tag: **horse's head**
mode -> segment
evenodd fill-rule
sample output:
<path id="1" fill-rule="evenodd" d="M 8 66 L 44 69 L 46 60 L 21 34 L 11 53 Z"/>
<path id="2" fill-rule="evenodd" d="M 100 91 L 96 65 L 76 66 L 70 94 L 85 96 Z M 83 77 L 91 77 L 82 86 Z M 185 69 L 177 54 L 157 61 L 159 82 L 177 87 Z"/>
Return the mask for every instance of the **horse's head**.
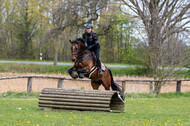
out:
<path id="1" fill-rule="evenodd" d="M 75 60 L 76 62 L 77 56 L 78 55 L 83 52 L 86 48 L 85 43 L 84 45 L 84 40 L 81 38 L 75 40 L 74 41 L 70 40 L 69 40 L 71 44 L 72 61 L 74 62 Z"/>

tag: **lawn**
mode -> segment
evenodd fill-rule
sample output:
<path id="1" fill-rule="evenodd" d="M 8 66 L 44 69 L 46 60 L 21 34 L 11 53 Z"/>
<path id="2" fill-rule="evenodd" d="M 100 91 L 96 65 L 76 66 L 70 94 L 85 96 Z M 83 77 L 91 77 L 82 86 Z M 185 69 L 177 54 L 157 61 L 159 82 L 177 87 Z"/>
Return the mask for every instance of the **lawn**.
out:
<path id="1" fill-rule="evenodd" d="M 52 125 L 59 126 L 89 126 L 128 126 L 126 125 L 135 126 L 162 126 L 167 125 L 171 126 L 190 125 L 190 97 L 184 97 L 162 98 L 130 98 L 126 99 L 125 108 L 125 112 L 123 113 L 86 112 L 70 111 L 52 111 L 38 110 L 38 99 L 35 97 L 23 98 L 25 97 L 19 98 L 15 97 L 11 98 L 6 98 L 0 97 L 0 126 L 10 126 L 14 125 L 19 126 L 27 125 L 38 126 L 54 126 Z"/>

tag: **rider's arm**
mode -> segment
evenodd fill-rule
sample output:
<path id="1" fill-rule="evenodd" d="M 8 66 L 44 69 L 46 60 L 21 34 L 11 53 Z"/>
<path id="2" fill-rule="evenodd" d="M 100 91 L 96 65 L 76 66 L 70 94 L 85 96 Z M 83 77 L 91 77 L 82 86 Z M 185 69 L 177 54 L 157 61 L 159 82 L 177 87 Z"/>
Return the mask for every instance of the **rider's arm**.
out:
<path id="1" fill-rule="evenodd" d="M 97 45 L 99 45 L 98 38 L 95 32 L 92 36 L 94 41 L 94 44 L 90 46 L 92 46 L 92 48 L 99 46 Z"/>

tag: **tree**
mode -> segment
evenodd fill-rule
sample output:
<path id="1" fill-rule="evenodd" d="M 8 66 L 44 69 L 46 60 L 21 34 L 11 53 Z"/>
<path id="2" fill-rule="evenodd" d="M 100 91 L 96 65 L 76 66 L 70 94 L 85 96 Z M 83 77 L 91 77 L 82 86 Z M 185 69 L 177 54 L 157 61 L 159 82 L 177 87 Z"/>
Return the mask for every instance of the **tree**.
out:
<path id="1" fill-rule="evenodd" d="M 1 49 L 0 49 L 2 53 L 1 54 L 2 57 L 5 57 L 12 58 L 14 54 L 15 49 L 13 48 L 14 46 L 14 42 L 13 44 L 14 39 L 13 36 L 13 32 L 11 30 L 11 26 L 10 24 L 15 20 L 13 19 L 12 18 L 14 14 L 15 8 L 16 5 L 14 5 L 10 2 L 8 0 L 8 2 L 4 0 L 2 0 L 0 6 L 1 4 L 1 25 L 0 23 L 1 27 Z"/>
<path id="2" fill-rule="evenodd" d="M 133 32 L 133 24 L 132 19 L 128 16 L 126 16 L 122 13 L 120 4 L 116 3 L 114 4 L 113 4 L 106 9 L 107 11 L 102 12 L 102 16 L 101 16 L 98 24 L 96 25 L 98 26 L 96 30 L 98 35 L 99 35 L 99 40 L 102 46 L 101 47 L 101 53 L 102 61 L 105 62 L 132 63 L 134 60 L 134 58 L 131 58 L 134 56 L 135 44 L 133 41 L 135 40 L 135 37 L 132 36 Z"/>
<path id="3" fill-rule="evenodd" d="M 147 58 L 146 62 L 149 69 L 155 80 L 163 80 L 168 78 L 172 76 L 176 69 L 174 68 L 177 66 L 181 66 L 185 61 L 186 56 L 182 40 L 180 37 L 181 35 L 182 37 L 184 32 L 188 31 L 188 25 L 186 25 L 190 23 L 190 3 L 186 0 L 141 0 L 143 1 L 135 0 L 122 0 L 124 4 L 128 6 L 142 21 L 143 24 L 146 31 L 148 42 L 146 46 Z M 165 84 L 165 81 L 158 81 L 155 85 L 154 93 L 159 93 L 162 85 Z M 177 49 L 177 51 L 170 52 L 175 49 Z"/>
<path id="4" fill-rule="evenodd" d="M 57 5 L 54 3 L 56 9 L 52 9 L 52 21 L 53 26 L 50 32 L 54 38 L 54 65 L 58 64 L 57 63 L 58 54 L 59 42 L 60 35 L 68 28 L 74 28 L 79 29 L 85 25 L 83 24 L 91 23 L 97 20 L 99 15 L 98 16 L 99 11 L 107 5 L 107 1 L 103 0 L 87 1 L 89 0 L 77 0 L 79 1 L 73 0 L 69 0 L 61 1 L 63 0 L 58 0 Z M 78 36 L 77 34 L 76 36 Z"/>
<path id="5" fill-rule="evenodd" d="M 11 28 L 7 30 L 12 33 L 12 37 L 10 38 L 14 38 L 13 42 L 16 46 L 12 47 L 16 49 L 15 52 L 16 55 L 18 55 L 18 58 L 25 59 L 30 58 L 28 59 L 33 59 L 36 57 L 35 54 L 35 48 L 36 44 L 35 37 L 36 35 L 39 31 L 39 23 L 42 13 L 39 12 L 39 9 L 41 9 L 38 4 L 39 4 L 39 1 L 29 0 L 18 0 L 17 2 L 13 1 L 9 3 L 12 3 L 9 5 L 12 11 L 12 13 L 11 14 L 7 13 L 7 17 L 10 17 L 11 22 L 9 21 L 7 25 Z M 8 2 L 5 4 L 9 4 Z M 8 39 L 10 37 L 9 35 Z"/>

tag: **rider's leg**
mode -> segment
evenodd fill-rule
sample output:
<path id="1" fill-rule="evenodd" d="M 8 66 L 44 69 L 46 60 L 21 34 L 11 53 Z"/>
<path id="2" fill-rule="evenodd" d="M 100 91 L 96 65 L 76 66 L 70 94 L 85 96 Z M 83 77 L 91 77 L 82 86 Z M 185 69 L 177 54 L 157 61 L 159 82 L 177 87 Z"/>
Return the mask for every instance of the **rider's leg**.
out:
<path id="1" fill-rule="evenodd" d="M 100 51 L 100 47 L 98 48 L 97 48 L 94 52 L 96 56 L 97 60 L 98 67 L 100 68 L 100 75 L 102 75 L 101 62 L 99 56 Z"/>

